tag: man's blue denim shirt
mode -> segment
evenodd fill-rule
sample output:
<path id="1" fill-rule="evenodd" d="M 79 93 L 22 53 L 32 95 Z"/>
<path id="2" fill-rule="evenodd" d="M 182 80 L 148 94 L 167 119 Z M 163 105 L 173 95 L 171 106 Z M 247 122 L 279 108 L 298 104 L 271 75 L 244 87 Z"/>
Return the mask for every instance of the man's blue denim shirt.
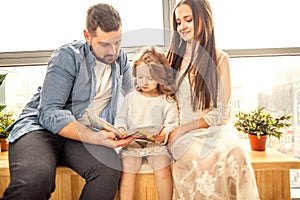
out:
<path id="1" fill-rule="evenodd" d="M 83 41 L 75 41 L 54 51 L 49 61 L 45 79 L 42 88 L 38 93 L 34 95 L 30 102 L 26 105 L 19 117 L 7 130 L 11 131 L 8 138 L 9 142 L 13 142 L 26 133 L 36 130 L 46 129 L 55 134 L 68 124 L 76 119 L 80 118 L 84 113 L 88 106 L 96 95 L 96 77 L 93 69 L 96 65 L 96 60 L 87 42 Z M 101 117 L 111 123 L 114 123 L 114 119 L 116 115 L 118 99 L 121 94 L 126 95 L 133 86 L 132 76 L 130 64 L 126 54 L 122 51 L 120 51 L 118 58 L 111 66 L 112 70 L 112 98 L 102 113 Z"/>

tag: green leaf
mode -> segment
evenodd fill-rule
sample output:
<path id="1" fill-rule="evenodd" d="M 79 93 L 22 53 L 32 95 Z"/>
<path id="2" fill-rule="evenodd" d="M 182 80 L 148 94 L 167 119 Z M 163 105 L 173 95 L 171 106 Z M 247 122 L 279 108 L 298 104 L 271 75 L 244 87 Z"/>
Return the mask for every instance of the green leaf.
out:
<path id="1" fill-rule="evenodd" d="M 7 74 L 0 74 L 0 86 L 1 86 Z"/>
<path id="2" fill-rule="evenodd" d="M 12 119 L 13 113 L 0 113 L 0 138 L 7 138 L 10 132 L 6 132 L 5 130 L 8 126 L 14 122 L 14 121 L 13 117 Z"/>
<path id="3" fill-rule="evenodd" d="M 0 105 L 0 112 L 7 106 L 4 105 Z"/>

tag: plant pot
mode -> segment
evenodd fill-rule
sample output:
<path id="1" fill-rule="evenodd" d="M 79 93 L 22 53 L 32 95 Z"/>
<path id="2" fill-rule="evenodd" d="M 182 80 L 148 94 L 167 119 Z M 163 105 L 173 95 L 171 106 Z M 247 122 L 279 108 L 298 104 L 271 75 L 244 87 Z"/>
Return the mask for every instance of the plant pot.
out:
<path id="1" fill-rule="evenodd" d="M 5 139 L 0 139 L 1 141 L 1 151 L 8 151 L 8 146 L 9 144 L 7 140 Z"/>
<path id="2" fill-rule="evenodd" d="M 251 150 L 258 151 L 265 151 L 266 146 L 266 142 L 268 137 L 267 135 L 261 135 L 259 139 L 257 135 L 254 135 L 248 134 L 248 137 L 250 141 Z"/>

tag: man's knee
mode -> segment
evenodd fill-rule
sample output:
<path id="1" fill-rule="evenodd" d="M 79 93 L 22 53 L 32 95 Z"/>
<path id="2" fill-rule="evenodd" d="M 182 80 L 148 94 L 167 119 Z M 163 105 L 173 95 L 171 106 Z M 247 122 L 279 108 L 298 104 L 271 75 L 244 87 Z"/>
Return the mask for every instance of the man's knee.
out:
<path id="1" fill-rule="evenodd" d="M 25 199 L 49 199 L 51 195 L 55 188 L 55 170 L 54 172 L 50 170 L 46 167 L 42 167 L 42 165 L 34 166 L 28 166 L 22 165 L 16 166 L 12 165 L 11 170 L 11 181 L 8 187 L 4 193 L 4 197 L 10 199 L 15 199 L 13 198 L 20 199 L 18 198 Z"/>

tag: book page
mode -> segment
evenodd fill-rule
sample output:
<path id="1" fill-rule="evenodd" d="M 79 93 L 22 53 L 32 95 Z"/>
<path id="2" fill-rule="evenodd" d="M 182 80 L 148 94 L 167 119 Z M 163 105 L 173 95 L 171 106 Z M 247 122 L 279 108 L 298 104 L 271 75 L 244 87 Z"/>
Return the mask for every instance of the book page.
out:
<path id="1" fill-rule="evenodd" d="M 162 128 L 162 126 L 144 126 L 146 127 L 141 127 L 137 129 L 139 133 L 138 134 L 136 141 L 141 141 L 146 142 L 144 141 L 151 142 L 155 142 L 154 138 L 152 136 L 158 133 L 159 133 Z"/>
<path id="2" fill-rule="evenodd" d="M 108 131 L 116 133 L 118 138 L 122 138 L 123 137 L 123 133 L 118 129 L 108 122 L 104 120 L 98 116 L 90 113 L 87 111 L 86 110 L 88 118 L 90 122 L 90 126 L 96 128 L 100 130 L 104 129 Z"/>
<path id="3" fill-rule="evenodd" d="M 137 139 L 135 140 L 140 141 L 155 142 L 153 137 L 152 136 L 156 134 L 161 130 L 162 126 L 148 126 L 137 128 L 138 129 L 129 130 L 124 133 L 110 123 L 104 120 L 98 116 L 93 114 L 91 114 L 87 111 L 86 110 L 88 118 L 90 122 L 90 126 L 96 128 L 100 130 L 105 129 L 105 130 L 113 132 L 117 134 L 117 138 L 126 138 L 133 135 L 136 135 Z"/>

